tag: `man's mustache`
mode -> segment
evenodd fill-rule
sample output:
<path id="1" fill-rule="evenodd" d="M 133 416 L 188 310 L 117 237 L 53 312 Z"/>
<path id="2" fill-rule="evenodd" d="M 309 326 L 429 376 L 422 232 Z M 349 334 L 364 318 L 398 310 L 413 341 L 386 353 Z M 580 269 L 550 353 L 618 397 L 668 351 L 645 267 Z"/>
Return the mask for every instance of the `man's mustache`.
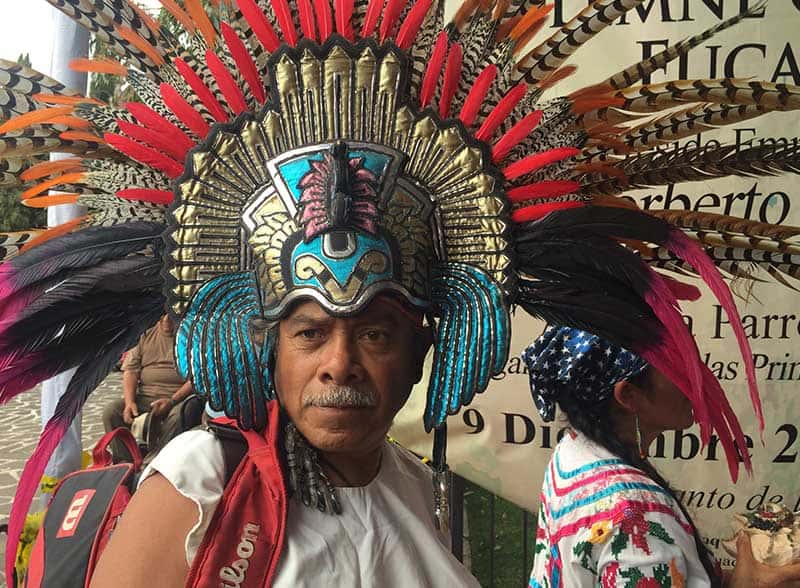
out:
<path id="1" fill-rule="evenodd" d="M 348 386 L 335 386 L 329 388 L 319 395 L 308 399 L 304 403 L 306 407 L 312 406 L 330 408 L 369 408 L 377 406 L 377 398 L 375 392 L 369 389 L 364 389 Z"/>

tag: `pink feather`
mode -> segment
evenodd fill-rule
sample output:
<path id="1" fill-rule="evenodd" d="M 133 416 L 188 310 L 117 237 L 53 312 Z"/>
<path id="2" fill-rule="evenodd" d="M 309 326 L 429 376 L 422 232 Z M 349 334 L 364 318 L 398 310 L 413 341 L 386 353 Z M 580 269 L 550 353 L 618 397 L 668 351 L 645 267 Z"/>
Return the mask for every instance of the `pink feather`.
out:
<path id="1" fill-rule="evenodd" d="M 691 265 L 709 287 L 726 312 L 738 343 L 745 367 L 750 394 L 751 402 L 759 422 L 759 430 L 763 435 L 764 425 L 764 418 L 756 382 L 752 351 L 742 325 L 741 319 L 731 293 L 721 274 L 708 256 L 698 244 L 693 241 L 679 229 L 672 227 L 668 239 L 663 245 Z"/>
<path id="2" fill-rule="evenodd" d="M 420 104 L 423 108 L 428 105 L 434 96 L 441 74 L 445 59 L 448 46 L 448 40 L 446 31 L 441 31 L 438 36 L 433 49 L 431 55 L 421 87 L 420 94 Z"/>
<path id="3" fill-rule="evenodd" d="M 116 134 L 106 133 L 104 136 L 105 141 L 115 149 L 135 160 L 143 164 L 163 172 L 169 177 L 174 179 L 180 176 L 183 172 L 183 164 L 153 149 L 124 136 Z"/>
<path id="4" fill-rule="evenodd" d="M 701 295 L 700 290 L 695 286 L 685 283 L 666 275 L 662 275 L 662 277 L 673 294 L 678 300 L 682 300 L 693 301 L 699 299 Z"/>
<path id="5" fill-rule="evenodd" d="M 276 51 L 280 45 L 280 40 L 266 16 L 257 4 L 255 0 L 236 0 L 237 5 L 258 39 L 268 53 L 272 53 Z"/>
<path id="6" fill-rule="evenodd" d="M 159 87 L 162 99 L 167 106 L 186 127 L 201 139 L 204 139 L 210 131 L 210 126 L 196 110 L 184 100 L 172 86 L 166 83 L 161 83 Z"/>
<path id="7" fill-rule="evenodd" d="M 21 475 L 13 501 L 9 518 L 5 558 L 5 566 L 7 585 L 13 586 L 12 580 L 18 544 L 30 506 L 50 457 L 68 429 L 70 423 L 62 420 L 51 419 L 46 425 L 35 450 L 26 463 Z"/>
<path id="8" fill-rule="evenodd" d="M 221 31 L 228 47 L 229 51 L 241 74 L 247 83 L 250 90 L 260 104 L 264 104 L 266 100 L 264 88 L 257 68 L 249 52 L 235 30 L 226 23 L 221 23 Z"/>
<path id="9" fill-rule="evenodd" d="M 209 69 L 212 73 L 228 105 L 233 111 L 237 115 L 248 110 L 247 102 L 242 91 L 223 62 L 212 49 L 206 50 L 206 62 Z"/>
<path id="10" fill-rule="evenodd" d="M 465 101 L 459 116 L 464 125 L 468 128 L 472 126 L 491 85 L 497 76 L 498 70 L 497 66 L 492 64 L 486 67 L 477 77 Z"/>
<path id="11" fill-rule="evenodd" d="M 183 60 L 175 58 L 174 62 L 179 72 L 184 79 L 211 114 L 218 122 L 226 122 L 229 118 L 228 114 L 213 94 L 193 69 L 186 63 Z"/>
<path id="12" fill-rule="evenodd" d="M 396 43 L 400 49 L 407 50 L 411 47 L 432 4 L 432 0 L 417 0 L 409 11 L 406 17 L 401 25 L 396 39 Z"/>
<path id="13" fill-rule="evenodd" d="M 699 396 L 702 392 L 702 371 L 705 366 L 700 357 L 696 343 L 685 323 L 681 314 L 678 300 L 675 296 L 671 283 L 662 275 L 647 266 L 650 277 L 650 290 L 645 295 L 645 299 L 671 336 L 675 342 L 676 346 L 677 357 L 684 357 L 682 364 L 692 367 L 687 375 L 688 380 L 697 391 Z M 694 349 L 694 353 L 689 361 L 687 354 L 691 354 Z"/>

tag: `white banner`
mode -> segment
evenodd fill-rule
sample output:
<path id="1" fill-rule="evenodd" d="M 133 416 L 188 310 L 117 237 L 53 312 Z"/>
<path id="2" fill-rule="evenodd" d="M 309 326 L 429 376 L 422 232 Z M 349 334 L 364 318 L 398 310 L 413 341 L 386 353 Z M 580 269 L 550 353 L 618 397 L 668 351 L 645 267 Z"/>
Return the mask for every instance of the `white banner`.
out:
<path id="1" fill-rule="evenodd" d="M 711 547 L 725 566 L 732 563 L 718 543 L 729 536 L 732 514 L 753 509 L 766 502 L 782 502 L 794 510 L 800 510 L 800 435 L 800 294 L 774 282 L 767 274 L 763 283 L 734 283 L 733 290 L 745 298 L 737 301 L 751 343 L 766 419 L 763 442 L 749 400 L 743 366 L 728 319 L 706 288 L 702 300 L 685 306 L 684 311 L 705 361 L 723 385 L 747 435 L 754 466 L 752 478 L 743 473 L 735 486 L 730 480 L 723 451 L 715 441 L 701 449 L 697 429 L 667 433 L 651 447 L 652 461 L 679 492 Z M 511 354 L 505 369 L 471 405 L 448 420 L 448 460 L 455 472 L 535 513 L 545 465 L 565 423 L 561 417 L 546 425 L 541 421 L 531 399 L 527 374 L 518 354 L 542 331 L 543 325 L 519 310 L 514 315 Z M 716 37 L 652 77 L 654 82 L 678 78 L 747 77 L 800 86 L 800 46 L 793 44 L 800 29 L 800 0 L 772 0 L 766 9 Z M 577 74 L 557 87 L 560 95 L 598 81 L 637 61 L 757 4 L 754 0 L 649 0 L 596 37 L 569 62 L 580 66 Z M 800 225 L 800 175 L 785 175 L 775 178 L 737 178 L 684 184 L 630 192 L 642 208 L 679 208 L 734 215 L 767 222 Z M 671 147 L 714 145 L 715 141 L 745 146 L 771 140 L 799 141 L 800 117 L 792 113 L 774 113 L 762 118 L 714 131 Z M 421 417 L 425 403 L 425 386 L 417 386 L 407 407 L 398 417 L 392 435 L 412 449 L 430 454 L 430 440 L 422 432 Z M 587 5 L 586 0 L 556 0 L 550 19 L 556 27 Z"/>

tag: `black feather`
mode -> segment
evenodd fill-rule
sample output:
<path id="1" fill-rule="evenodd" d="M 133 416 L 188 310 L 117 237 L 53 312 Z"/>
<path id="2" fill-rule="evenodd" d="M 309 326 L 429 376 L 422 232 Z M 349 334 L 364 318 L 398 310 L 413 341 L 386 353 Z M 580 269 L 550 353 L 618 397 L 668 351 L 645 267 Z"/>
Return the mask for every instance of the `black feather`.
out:
<path id="1" fill-rule="evenodd" d="M 59 400 L 52 417 L 71 423 L 89 396 L 108 374 L 124 352 L 133 347 L 143 333 L 157 322 L 164 312 L 164 298 L 159 294 L 142 303 L 142 308 L 125 316 L 123 324 L 116 326 L 116 334 L 101 348 L 82 362 L 71 379 L 66 391 Z"/>
<path id="2" fill-rule="evenodd" d="M 19 255 L 0 267 L 0 292 L 4 297 L 22 288 L 66 269 L 88 267 L 108 259 L 121 259 L 132 253 L 143 250 L 158 239 L 165 228 L 162 223 L 144 222 L 130 222 L 108 227 L 89 227 L 42 244 Z"/>
<path id="3" fill-rule="evenodd" d="M 670 225 L 664 221 L 642 212 L 625 208 L 596 206 L 586 206 L 577 208 L 555 211 L 537 221 L 518 225 L 515 234 L 516 243 L 522 243 L 545 239 L 550 235 L 559 236 L 568 235 L 575 237 L 593 234 L 602 236 L 662 243 L 667 241 Z"/>

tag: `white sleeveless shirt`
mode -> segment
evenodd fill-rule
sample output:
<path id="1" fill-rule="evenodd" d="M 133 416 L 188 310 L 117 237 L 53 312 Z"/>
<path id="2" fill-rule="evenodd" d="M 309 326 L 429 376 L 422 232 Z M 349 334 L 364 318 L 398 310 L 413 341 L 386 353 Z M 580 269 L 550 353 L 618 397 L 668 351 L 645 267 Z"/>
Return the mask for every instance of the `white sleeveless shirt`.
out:
<path id="1" fill-rule="evenodd" d="M 274 580 L 274 586 L 292 588 L 327 586 L 364 587 L 480 586 L 450 551 L 447 538 L 436 529 L 434 522 L 433 495 L 430 470 L 408 451 L 388 442 L 384 446 L 380 472 L 364 487 L 336 488 L 343 511 L 341 515 L 330 515 L 305 506 L 295 499 L 289 499 L 285 545 Z M 143 474 L 142 481 L 157 470 L 182 494 L 197 505 L 198 519 L 186 538 L 185 546 L 187 562 L 190 567 L 224 490 L 224 460 L 221 444 L 212 433 L 202 430 L 193 430 L 175 437 L 157 456 Z"/>

